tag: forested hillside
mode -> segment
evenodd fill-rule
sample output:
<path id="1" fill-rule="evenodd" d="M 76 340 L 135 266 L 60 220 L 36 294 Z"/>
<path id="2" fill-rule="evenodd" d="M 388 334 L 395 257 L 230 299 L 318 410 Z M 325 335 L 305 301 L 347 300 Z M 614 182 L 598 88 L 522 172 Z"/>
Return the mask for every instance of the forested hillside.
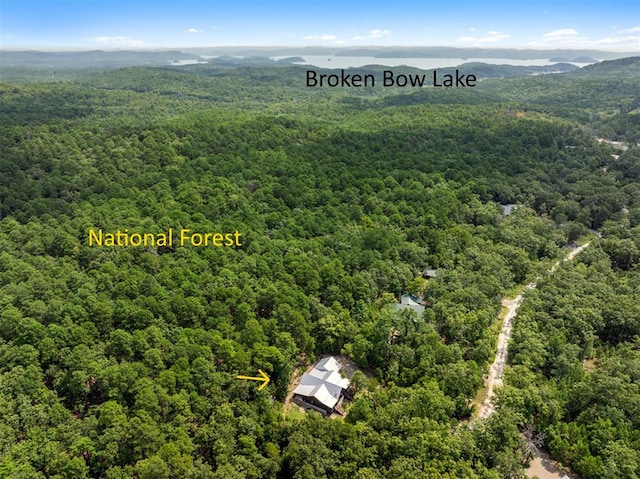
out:
<path id="1" fill-rule="evenodd" d="M 500 399 L 504 408 L 517 414 L 520 427 L 534 433 L 532 437 L 548 446 L 553 456 L 571 467 L 584 478 L 636 478 L 640 465 L 638 406 L 640 399 L 638 367 L 640 363 L 640 309 L 638 305 L 640 278 L 637 267 L 640 263 L 640 227 L 624 221 L 617 224 L 606 222 L 603 241 L 579 254 L 577 264 L 566 266 L 539 286 L 539 290 L 531 293 L 518 315 L 514 334 L 512 366 Z"/>
<path id="2" fill-rule="evenodd" d="M 482 478 L 521 477 L 529 449 L 520 432 L 535 429 L 554 454 L 587 477 L 636 477 L 640 463 L 637 420 L 638 266 L 640 259 L 640 149 L 632 145 L 616 159 L 609 145 L 595 141 L 596 134 L 627 129 L 637 135 L 638 72 L 623 59 L 589 75 L 488 80 L 469 92 L 428 88 L 411 95 L 400 89 L 312 89 L 304 86 L 304 68 L 288 66 L 234 68 L 206 65 L 175 68 L 133 68 L 77 74 L 71 81 L 0 83 L 0 478 Z M 591 228 L 603 231 L 576 266 L 559 271 L 526 300 L 514 336 L 513 361 L 498 413 L 469 427 L 476 396 L 495 350 L 501 299 L 538 276 Z M 282 409 L 294 372 L 325 354 L 347 354 L 359 367 L 345 419 L 331 420 L 310 412 L 293 416 Z M 243 242 L 235 247 L 89 245 L 89 229 L 159 234 L 170 229 L 197 232 L 240 232 Z M 428 307 L 422 316 L 395 312 L 389 305 L 405 291 L 422 295 Z M 272 378 L 265 390 L 237 378 L 260 369 Z M 513 96 L 516 90 L 545 86 L 544 95 Z M 568 103 L 566 88 L 593 101 Z M 425 281 L 418 274 L 427 268 L 439 271 L 437 277 Z M 596 424 L 607 424 L 607 438 L 591 432 Z M 614 77 L 627 86 L 618 90 L 604 86 Z M 506 217 L 499 205 L 522 205 Z M 594 84 L 610 93 L 604 98 L 592 94 Z"/>

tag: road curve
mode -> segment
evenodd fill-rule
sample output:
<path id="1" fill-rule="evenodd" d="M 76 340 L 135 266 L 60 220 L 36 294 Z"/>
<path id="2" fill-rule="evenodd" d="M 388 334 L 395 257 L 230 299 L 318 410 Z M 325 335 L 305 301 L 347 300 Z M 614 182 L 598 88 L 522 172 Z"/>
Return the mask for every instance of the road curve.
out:
<path id="1" fill-rule="evenodd" d="M 495 406 L 493 401 L 495 396 L 494 388 L 502 386 L 503 382 L 503 372 L 507 361 L 508 345 L 511 337 L 512 327 L 512 322 L 523 299 L 526 289 L 535 289 L 537 285 L 536 281 L 527 285 L 523 291 L 513 299 L 506 299 L 502 300 L 502 306 L 509 308 L 503 320 L 502 327 L 498 339 L 497 350 L 495 358 L 489 370 L 489 374 L 485 384 L 487 388 L 487 395 L 478 413 L 478 418 L 486 418 L 495 412 Z M 588 246 L 591 242 L 590 241 L 572 250 L 564 259 L 557 261 L 546 274 L 553 274 L 562 262 L 571 260 L 580 252 Z"/>

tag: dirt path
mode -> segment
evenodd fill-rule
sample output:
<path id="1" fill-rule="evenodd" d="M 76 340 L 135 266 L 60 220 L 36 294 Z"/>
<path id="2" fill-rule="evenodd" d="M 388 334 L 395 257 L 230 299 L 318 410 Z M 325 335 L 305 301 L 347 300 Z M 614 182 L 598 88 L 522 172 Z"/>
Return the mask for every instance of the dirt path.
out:
<path id="1" fill-rule="evenodd" d="M 496 356 L 490 368 L 488 377 L 486 382 L 487 386 L 487 394 L 478 415 L 479 418 L 485 418 L 490 416 L 496 410 L 493 403 L 494 393 L 494 388 L 502 386 L 503 382 L 503 372 L 507 357 L 508 343 L 511 337 L 512 321 L 523 298 L 523 293 L 520 293 L 514 300 L 502 300 L 502 306 L 509 308 L 503 321 L 502 328 L 499 335 Z"/>
<path id="2" fill-rule="evenodd" d="M 515 316 L 527 289 L 535 289 L 537 285 L 535 281 L 527 285 L 523 291 L 514 299 L 510 300 L 506 299 L 502 301 L 502 306 L 506 307 L 508 310 L 503 320 L 501 331 L 498 338 L 497 350 L 495 358 L 490 368 L 488 377 L 486 381 L 487 394 L 478 414 L 478 418 L 487 418 L 495 411 L 494 398 L 494 388 L 502 386 L 503 382 L 503 373 L 507 358 L 508 348 L 508 344 L 511 337 L 512 325 L 512 321 Z M 562 262 L 571 260 L 580 252 L 590 244 L 590 241 L 578 247 L 573 250 L 562 260 L 557 261 L 548 272 L 548 274 L 553 274 Z"/>
<path id="3" fill-rule="evenodd" d="M 528 478 L 549 479 L 562 479 L 566 474 L 569 478 L 573 477 L 569 475 L 552 460 L 546 452 L 540 450 L 540 455 L 531 461 L 530 466 L 525 470 L 525 474 Z"/>

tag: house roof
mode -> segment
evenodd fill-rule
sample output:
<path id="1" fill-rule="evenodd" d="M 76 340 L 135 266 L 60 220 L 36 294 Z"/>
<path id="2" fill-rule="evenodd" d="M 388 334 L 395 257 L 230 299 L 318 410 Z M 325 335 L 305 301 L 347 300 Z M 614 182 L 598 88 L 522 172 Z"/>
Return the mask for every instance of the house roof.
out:
<path id="1" fill-rule="evenodd" d="M 410 309 L 416 312 L 420 316 L 424 312 L 425 308 L 420 302 L 420 298 L 409 294 L 405 294 L 401 296 L 399 304 L 394 304 L 393 306 L 396 311 L 404 309 Z"/>
<path id="2" fill-rule="evenodd" d="M 309 372 L 309 376 L 310 375 L 317 378 L 322 380 L 327 383 L 337 386 L 345 390 L 349 385 L 349 380 L 343 377 L 336 371 L 324 371 L 320 370 L 316 367 Z"/>
<path id="3" fill-rule="evenodd" d="M 499 205 L 502 207 L 504 216 L 508 216 L 512 214 L 515 210 L 521 207 L 523 205 L 513 204 L 506 204 L 502 205 Z"/>
<path id="4" fill-rule="evenodd" d="M 327 357 L 318 362 L 316 366 L 308 373 L 303 374 L 299 384 L 294 391 L 294 394 L 307 397 L 312 397 L 329 409 L 333 409 L 338 402 L 342 393 L 349 385 L 349 380 L 341 376 L 339 372 L 340 368 L 339 362 L 333 357 Z"/>
<path id="5" fill-rule="evenodd" d="M 314 369 L 325 371 L 339 371 L 340 365 L 333 356 L 324 358 L 317 363 Z"/>
<path id="6" fill-rule="evenodd" d="M 401 296 L 400 300 L 400 304 L 416 306 L 414 305 L 420 305 L 421 301 L 422 300 L 418 297 L 410 294 L 405 294 Z"/>
<path id="7" fill-rule="evenodd" d="M 311 374 L 304 373 L 300 382 L 294 391 L 294 394 L 296 394 L 307 397 L 312 397 L 328 408 L 333 409 L 338 402 L 343 389 L 339 386 L 328 383 L 322 379 L 311 375 Z"/>

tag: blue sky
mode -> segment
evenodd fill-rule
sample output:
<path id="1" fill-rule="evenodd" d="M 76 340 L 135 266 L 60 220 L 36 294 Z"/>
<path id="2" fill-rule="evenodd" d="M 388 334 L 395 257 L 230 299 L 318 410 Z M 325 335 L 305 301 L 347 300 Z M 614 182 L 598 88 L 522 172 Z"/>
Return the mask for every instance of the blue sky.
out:
<path id="1" fill-rule="evenodd" d="M 511 0 L 471 1 L 379 0 L 360 1 L 338 0 L 256 1 L 185 0 L 181 1 L 153 0 L 0 0 L 0 47 L 5 48 L 59 48 L 102 49 L 249 45 L 260 46 L 291 46 L 322 45 L 328 46 L 407 45 L 525 48 L 583 48 L 619 51 L 640 51 L 640 0 L 580 1 L 569 0 L 539 1 Z"/>

